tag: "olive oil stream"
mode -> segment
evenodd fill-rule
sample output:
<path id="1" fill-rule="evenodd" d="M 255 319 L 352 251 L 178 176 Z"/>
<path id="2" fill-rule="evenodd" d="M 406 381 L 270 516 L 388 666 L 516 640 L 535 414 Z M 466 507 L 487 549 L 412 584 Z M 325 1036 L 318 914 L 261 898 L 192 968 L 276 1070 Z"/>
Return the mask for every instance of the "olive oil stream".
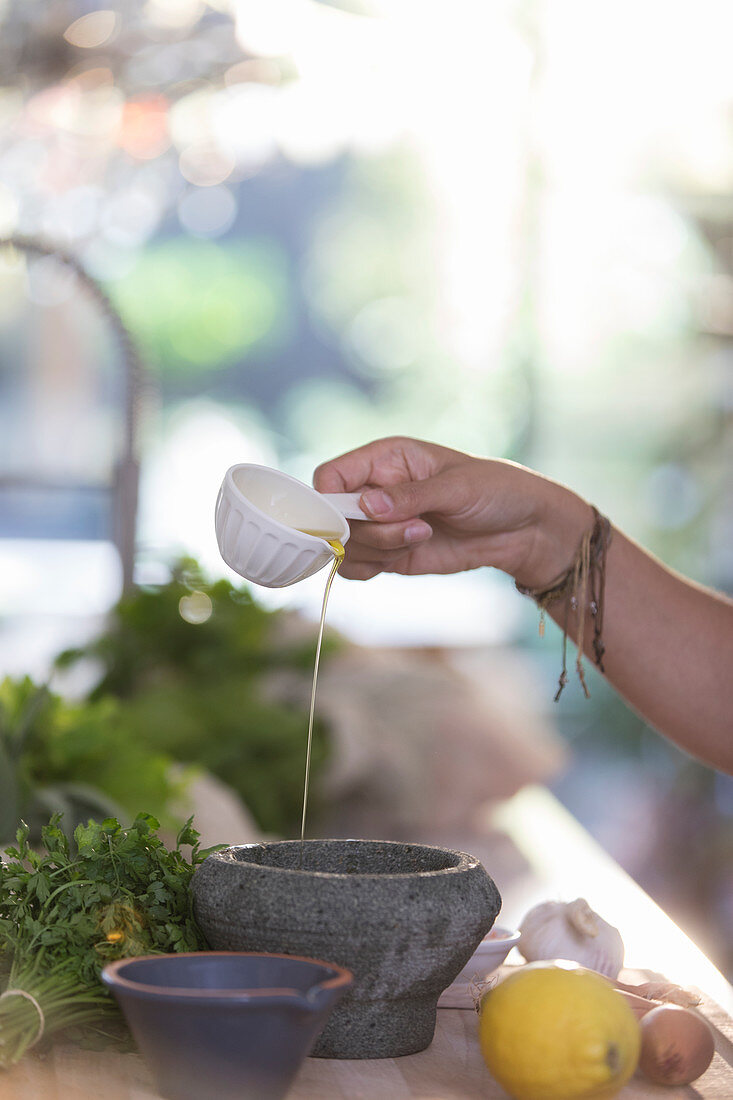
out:
<path id="1" fill-rule="evenodd" d="M 316 690 L 327 603 L 333 581 L 338 570 L 344 559 L 345 551 L 341 542 L 314 531 L 308 531 L 303 533 L 324 537 L 334 551 L 334 558 L 325 588 L 318 631 L 311 691 L 305 772 L 301 828 L 301 841 L 299 866 L 302 867 L 304 840 L 309 787 Z"/>

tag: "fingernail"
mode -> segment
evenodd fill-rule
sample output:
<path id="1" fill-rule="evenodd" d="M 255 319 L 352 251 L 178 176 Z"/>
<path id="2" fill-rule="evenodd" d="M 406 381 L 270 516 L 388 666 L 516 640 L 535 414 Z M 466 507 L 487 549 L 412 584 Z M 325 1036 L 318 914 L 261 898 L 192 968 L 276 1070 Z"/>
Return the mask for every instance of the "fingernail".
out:
<path id="1" fill-rule="evenodd" d="M 372 490 L 363 494 L 361 501 L 369 515 L 374 516 L 382 516 L 387 514 L 392 511 L 394 506 L 392 500 L 387 494 L 380 490 Z"/>
<path id="2" fill-rule="evenodd" d="M 405 542 L 411 542 L 424 541 L 432 535 L 432 529 L 427 523 L 419 522 L 408 527 L 405 532 Z"/>

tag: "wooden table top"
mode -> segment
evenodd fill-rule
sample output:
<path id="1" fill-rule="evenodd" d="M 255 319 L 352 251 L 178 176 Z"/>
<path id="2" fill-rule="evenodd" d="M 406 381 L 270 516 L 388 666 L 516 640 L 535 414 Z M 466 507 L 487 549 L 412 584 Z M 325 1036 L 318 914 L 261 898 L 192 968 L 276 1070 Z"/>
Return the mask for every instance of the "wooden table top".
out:
<path id="1" fill-rule="evenodd" d="M 607 919 L 621 928 L 628 966 L 657 973 L 699 991 L 703 998 L 700 1009 L 714 1030 L 717 1051 L 709 1070 L 691 1086 L 675 1088 L 655 1086 L 636 1076 L 619 1094 L 619 1100 L 690 1100 L 733 1100 L 733 990 L 704 955 L 543 789 L 535 788 L 521 792 L 498 810 L 475 836 L 463 839 L 467 849 L 481 858 L 499 886 L 504 902 L 499 923 L 515 926 L 532 903 L 550 898 L 569 900 L 582 895 Z M 478 1043 L 476 1013 L 470 1009 L 440 1007 L 434 1041 L 425 1052 L 398 1059 L 359 1061 L 307 1059 L 289 1096 L 291 1100 L 506 1100 L 506 1094 L 494 1081 L 483 1062 Z M 160 1100 L 141 1057 L 112 1051 L 90 1052 L 59 1043 L 44 1057 L 30 1055 L 10 1071 L 0 1074 L 0 1100 Z M 417 838 L 456 845 L 460 838 Z"/>
<path id="2" fill-rule="evenodd" d="M 493 1079 L 483 1062 L 477 1040 L 477 1017 L 473 1010 L 439 1009 L 435 1038 L 427 1051 L 402 1058 L 364 1061 L 307 1059 L 289 1095 L 289 1100 L 506 1100 L 506 1094 Z M 160 1100 L 144 1061 L 135 1053 L 88 1052 L 69 1045 L 57 1045 L 43 1060 L 29 1056 L 5 1076 L 0 1073 L 0 1098 L 6 1100 Z M 733 1022 L 718 1008 L 708 1001 L 702 1007 L 706 1017 L 715 1027 L 716 1053 L 710 1068 L 693 1086 L 673 1088 L 652 1085 L 637 1076 L 618 1094 L 620 1100 L 680 1100 L 694 1097 L 703 1100 L 730 1100 L 733 1096 Z"/>

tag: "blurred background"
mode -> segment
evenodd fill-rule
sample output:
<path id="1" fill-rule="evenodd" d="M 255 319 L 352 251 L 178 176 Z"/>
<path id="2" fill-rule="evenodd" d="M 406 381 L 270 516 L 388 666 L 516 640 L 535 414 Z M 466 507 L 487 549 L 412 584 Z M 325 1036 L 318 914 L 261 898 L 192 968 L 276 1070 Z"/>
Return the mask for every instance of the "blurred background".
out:
<path id="1" fill-rule="evenodd" d="M 89 745 L 142 741 L 153 720 L 165 730 L 147 763 L 127 758 L 129 775 L 147 774 L 150 801 L 175 798 L 167 763 L 200 764 L 230 779 L 244 713 L 252 737 L 250 765 L 238 788 L 261 829 L 287 832 L 298 810 L 303 697 L 322 592 L 320 576 L 287 590 L 248 592 L 219 560 L 212 507 L 225 468 L 241 460 L 275 465 L 307 481 L 324 459 L 384 434 L 406 434 L 522 462 L 572 486 L 673 567 L 722 590 L 733 590 L 733 416 L 733 8 L 724 0 L 586 3 L 581 0 L 177 0 L 0 0 L 0 440 L 0 731 L 16 775 L 9 814 L 61 804 L 94 809 L 104 752 L 89 760 Z M 547 753 L 539 770 L 561 800 L 727 973 L 733 975 L 733 781 L 690 760 L 656 735 L 594 675 L 588 702 L 574 682 L 553 707 L 561 640 L 554 626 L 540 642 L 536 611 L 503 576 L 486 570 L 451 578 L 378 578 L 367 585 L 336 583 L 329 614 L 334 650 L 357 652 L 363 665 L 395 650 L 514 685 L 516 754 L 525 755 L 527 697 Z M 208 760 L 201 745 L 216 708 L 229 754 Z M 339 708 L 325 686 L 319 762 L 329 757 L 329 725 Z M 130 804 L 120 776 L 109 774 L 105 796 Z M 407 722 L 397 698 L 391 721 Z"/>

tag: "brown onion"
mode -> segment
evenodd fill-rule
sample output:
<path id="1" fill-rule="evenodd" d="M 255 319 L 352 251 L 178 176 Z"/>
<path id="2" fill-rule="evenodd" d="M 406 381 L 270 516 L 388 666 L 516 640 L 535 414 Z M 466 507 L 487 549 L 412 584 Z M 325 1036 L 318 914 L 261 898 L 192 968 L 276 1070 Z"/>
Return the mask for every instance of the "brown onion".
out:
<path id="1" fill-rule="evenodd" d="M 714 1039 L 710 1028 L 700 1016 L 688 1009 L 672 1004 L 663 1004 L 646 1013 L 639 1022 L 642 1040 L 639 1068 L 650 1081 L 666 1085 L 683 1085 L 694 1081 L 704 1073 L 712 1060 L 714 1052 Z"/>

